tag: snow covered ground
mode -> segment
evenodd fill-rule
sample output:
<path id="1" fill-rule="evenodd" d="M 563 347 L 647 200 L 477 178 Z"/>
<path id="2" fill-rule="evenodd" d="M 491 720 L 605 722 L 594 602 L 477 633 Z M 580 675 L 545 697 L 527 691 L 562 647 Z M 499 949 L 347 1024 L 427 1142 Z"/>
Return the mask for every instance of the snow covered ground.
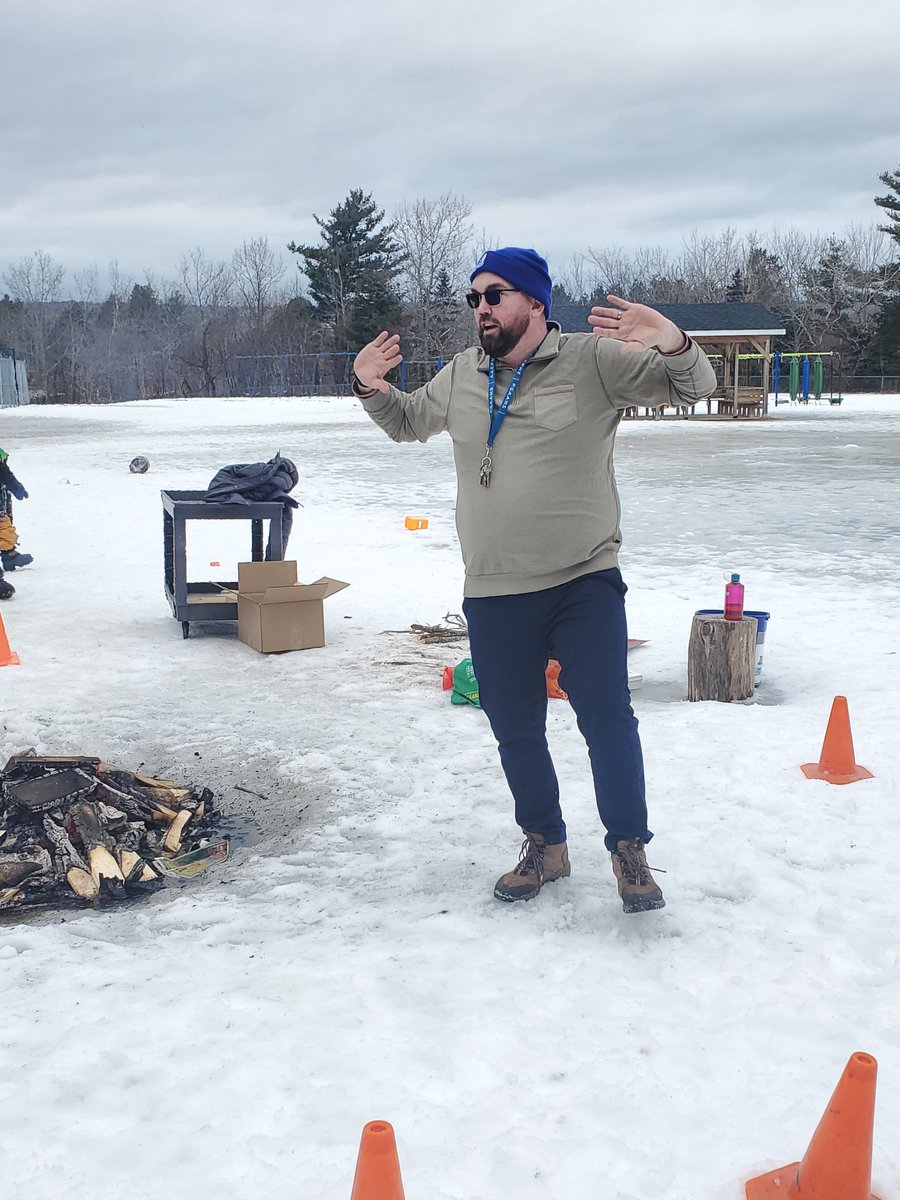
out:
<path id="1" fill-rule="evenodd" d="M 462 575 L 453 526 L 454 484 L 449 442 L 394 447 L 350 399 L 161 400 L 125 406 L 2 410 L 0 440 L 32 498 L 16 506 L 17 526 L 35 565 L 10 576 L 18 595 L 0 608 L 19 666 L 0 669 L 0 759 L 17 750 L 96 753 L 112 763 L 214 788 L 236 837 L 230 862 L 127 909 L 7 917 L 0 927 L 0 1175 L 3 1195 L 45 1200 L 86 1195 L 341 1200 L 349 1195 L 362 1125 L 375 1117 L 394 1123 L 408 1200 L 658 1200 L 740 1200 L 746 1178 L 801 1158 L 850 1053 L 864 1049 L 880 1061 L 872 1188 L 884 1197 L 900 1195 L 900 945 L 897 938 L 898 610 L 900 603 L 900 397 L 848 397 L 841 406 L 779 407 L 769 422 L 625 422 L 617 449 L 631 634 L 650 641 L 631 655 L 648 773 L 653 865 L 664 869 L 665 911 L 628 917 L 621 912 L 593 801 L 585 751 L 567 704 L 552 701 L 549 725 L 569 827 L 573 874 L 526 905 L 499 905 L 490 894 L 495 877 L 514 864 L 520 840 L 485 716 L 441 692 L 441 668 L 464 655 L 393 631 L 460 611 Z M 237 641 L 233 626 L 206 626 L 184 641 L 163 597 L 160 488 L 203 488 L 221 465 L 269 458 L 278 449 L 298 463 L 301 501 L 290 549 L 306 582 L 326 573 L 352 584 L 327 602 L 326 648 L 265 658 Z M 762 684 L 748 705 L 686 703 L 686 650 L 692 612 L 721 604 L 724 571 L 741 571 L 748 608 L 770 611 Z M 834 695 L 848 696 L 857 758 L 876 778 L 842 788 L 804 778 L 798 764 L 817 759 Z M 250 547 L 244 523 L 189 526 L 192 578 L 230 578 Z M 405 514 L 428 516 L 428 531 L 407 532 Z M 147 476 L 127 472 L 135 454 L 150 458 Z"/>

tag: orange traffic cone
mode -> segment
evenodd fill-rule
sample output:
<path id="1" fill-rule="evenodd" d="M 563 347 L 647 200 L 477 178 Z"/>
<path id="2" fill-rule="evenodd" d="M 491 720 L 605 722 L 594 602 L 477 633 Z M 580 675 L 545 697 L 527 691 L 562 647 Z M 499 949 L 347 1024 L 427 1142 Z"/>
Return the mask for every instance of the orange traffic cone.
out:
<path id="1" fill-rule="evenodd" d="M 749 1181 L 745 1185 L 747 1200 L 879 1200 L 870 1191 L 873 1128 L 877 1063 L 873 1057 L 864 1053 L 856 1053 L 851 1056 L 801 1163 L 795 1163 Z"/>
<path id="2" fill-rule="evenodd" d="M 393 1128 L 387 1121 L 373 1121 L 366 1124 L 363 1130 L 351 1196 L 351 1200 L 405 1200 Z"/>
<path id="3" fill-rule="evenodd" d="M 802 765 L 802 770 L 808 778 L 821 779 L 833 784 L 843 784 L 874 777 L 866 768 L 856 765 L 846 697 L 836 696 L 833 702 L 819 761 Z"/>
<path id="4" fill-rule="evenodd" d="M 0 667 L 10 665 L 19 665 L 20 660 L 17 654 L 11 651 L 8 639 L 1 615 L 0 617 Z"/>

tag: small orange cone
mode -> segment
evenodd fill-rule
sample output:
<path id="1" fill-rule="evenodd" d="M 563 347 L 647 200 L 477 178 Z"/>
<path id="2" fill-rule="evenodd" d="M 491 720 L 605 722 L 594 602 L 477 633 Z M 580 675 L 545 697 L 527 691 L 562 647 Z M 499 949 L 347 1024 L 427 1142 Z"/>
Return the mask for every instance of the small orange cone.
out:
<path id="1" fill-rule="evenodd" d="M 20 661 L 18 655 L 11 651 L 8 639 L 1 615 L 0 617 L 0 667 L 11 665 L 19 665 Z"/>
<path id="2" fill-rule="evenodd" d="M 379 1120 L 367 1123 L 363 1130 L 351 1196 L 351 1200 L 405 1200 L 393 1128 L 388 1122 Z"/>
<path id="3" fill-rule="evenodd" d="M 845 784 L 873 777 L 870 771 L 856 764 L 846 697 L 836 696 L 833 702 L 819 761 L 802 765 L 803 774 L 812 779 L 821 779 L 833 784 Z"/>
<path id="4" fill-rule="evenodd" d="M 547 694 L 549 698 L 553 698 L 568 699 L 568 694 L 563 690 L 558 681 L 561 668 L 560 662 L 551 658 L 548 662 L 546 670 L 546 680 Z"/>
<path id="5" fill-rule="evenodd" d="M 851 1056 L 801 1163 L 794 1163 L 746 1182 L 745 1188 L 747 1200 L 879 1200 L 870 1192 L 873 1129 L 877 1064 L 873 1057 L 864 1053 L 856 1053 Z"/>

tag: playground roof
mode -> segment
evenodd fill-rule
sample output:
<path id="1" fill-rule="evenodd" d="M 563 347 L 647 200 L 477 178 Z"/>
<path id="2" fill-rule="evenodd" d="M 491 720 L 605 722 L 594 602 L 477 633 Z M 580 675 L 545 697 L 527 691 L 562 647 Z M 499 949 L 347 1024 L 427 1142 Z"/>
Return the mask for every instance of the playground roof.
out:
<path id="1" fill-rule="evenodd" d="M 744 335 L 757 336 L 783 336 L 786 330 L 777 315 L 761 304 L 740 302 L 656 304 L 649 300 L 650 305 L 692 336 L 699 336 L 705 339 L 717 336 L 732 338 Z M 587 318 L 591 306 L 558 303 L 553 306 L 551 316 L 567 331 L 585 331 L 589 328 Z"/>

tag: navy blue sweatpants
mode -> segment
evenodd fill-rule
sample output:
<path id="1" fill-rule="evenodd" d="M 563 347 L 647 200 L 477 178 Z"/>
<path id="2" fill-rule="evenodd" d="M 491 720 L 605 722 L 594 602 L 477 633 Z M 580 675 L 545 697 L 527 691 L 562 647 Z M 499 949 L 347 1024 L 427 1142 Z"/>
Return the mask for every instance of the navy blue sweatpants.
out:
<path id="1" fill-rule="evenodd" d="M 481 703 L 497 740 L 502 766 L 515 801 L 515 819 L 524 831 L 540 834 L 551 844 L 567 840 L 560 803 L 559 787 L 546 739 L 547 690 L 545 670 L 550 657 L 561 662 L 560 685 L 567 694 L 588 747 L 598 811 L 606 830 L 605 847 L 613 850 L 618 840 L 639 837 L 647 841 L 653 836 L 648 830 L 642 752 L 628 687 L 627 638 L 624 598 L 627 589 L 617 568 L 583 576 L 569 583 L 533 593 L 466 599 L 463 606 L 468 626 L 472 659 Z"/>

